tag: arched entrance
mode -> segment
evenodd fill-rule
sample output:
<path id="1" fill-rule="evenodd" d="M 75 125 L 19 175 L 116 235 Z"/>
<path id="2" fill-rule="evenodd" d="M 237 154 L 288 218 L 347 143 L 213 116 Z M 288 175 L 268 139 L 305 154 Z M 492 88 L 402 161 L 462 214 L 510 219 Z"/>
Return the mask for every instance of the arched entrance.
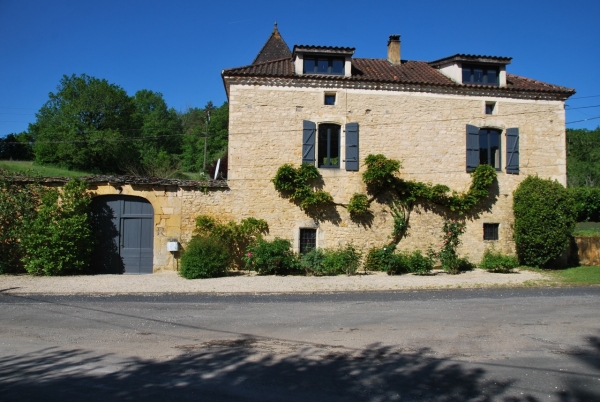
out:
<path id="1" fill-rule="evenodd" d="M 97 241 L 94 254 L 94 267 L 96 272 L 109 273 L 144 274 L 153 273 L 153 218 L 154 214 L 152 205 L 146 200 L 140 197 L 115 195 L 99 196 L 92 200 L 91 219 L 94 231 L 97 235 Z"/>

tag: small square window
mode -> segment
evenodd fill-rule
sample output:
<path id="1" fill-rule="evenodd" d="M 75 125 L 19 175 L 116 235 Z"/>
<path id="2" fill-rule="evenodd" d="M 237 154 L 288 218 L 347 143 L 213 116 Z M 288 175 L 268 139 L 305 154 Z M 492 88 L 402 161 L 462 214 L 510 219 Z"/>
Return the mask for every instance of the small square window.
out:
<path id="1" fill-rule="evenodd" d="M 316 248 L 316 229 L 300 229 L 300 235 L 299 250 L 302 255 L 307 253 L 315 248 Z"/>
<path id="2" fill-rule="evenodd" d="M 324 104 L 327 105 L 335 105 L 336 95 L 334 94 L 325 94 L 324 100 Z"/>
<path id="3" fill-rule="evenodd" d="M 497 223 L 484 223 L 483 226 L 483 239 L 486 240 L 499 240 L 499 224 Z"/>
<path id="4" fill-rule="evenodd" d="M 486 102 L 485 105 L 485 114 L 487 115 L 491 115 L 495 114 L 496 104 L 496 102 Z"/>

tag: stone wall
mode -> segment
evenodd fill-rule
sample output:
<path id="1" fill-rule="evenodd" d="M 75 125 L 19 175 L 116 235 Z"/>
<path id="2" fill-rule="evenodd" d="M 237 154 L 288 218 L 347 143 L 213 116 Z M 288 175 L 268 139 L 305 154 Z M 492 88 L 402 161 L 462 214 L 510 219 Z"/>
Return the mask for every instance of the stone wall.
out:
<path id="1" fill-rule="evenodd" d="M 403 162 L 402 178 L 447 185 L 453 190 L 461 192 L 468 190 L 471 176 L 465 172 L 466 124 L 502 130 L 502 166 L 504 171 L 506 151 L 505 129 L 515 127 L 520 129 L 520 175 L 512 175 L 498 171 L 498 187 L 493 189 L 495 200 L 478 213 L 467 217 L 467 229 L 459 252 L 475 261 L 480 259 L 486 247 L 493 247 L 504 252 L 515 253 L 512 238 L 512 193 L 520 181 L 531 174 L 552 178 L 566 185 L 565 118 L 563 102 L 421 93 L 331 88 L 296 88 L 261 85 L 230 85 L 229 185 L 232 195 L 228 210 L 237 220 L 250 216 L 267 220 L 270 226 L 270 235 L 297 240 L 299 227 L 318 227 L 318 247 L 332 247 L 351 242 L 365 249 L 388 242 L 392 227 L 392 219 L 386 204 L 373 204 L 373 220 L 364 224 L 352 223 L 344 207 L 338 207 L 319 217 L 310 217 L 275 191 L 271 182 L 279 166 L 287 162 L 297 166 L 302 162 L 302 120 L 343 125 L 349 122 L 358 122 L 360 127 L 360 149 L 361 172 L 348 172 L 343 169 L 320 169 L 324 182 L 324 190 L 331 193 L 336 203 L 347 204 L 353 193 L 366 191 L 361 179 L 364 159 L 367 155 L 380 153 Z M 399 244 L 402 249 L 425 249 L 431 245 L 437 247 L 441 235 L 442 219 L 440 214 L 416 208 L 411 217 L 409 235 Z M 499 223 L 499 241 L 483 241 L 483 223 Z M 324 92 L 336 94 L 336 106 L 324 106 Z M 494 115 L 485 115 L 485 101 L 497 101 Z M 344 132 L 340 151 L 344 160 Z"/>

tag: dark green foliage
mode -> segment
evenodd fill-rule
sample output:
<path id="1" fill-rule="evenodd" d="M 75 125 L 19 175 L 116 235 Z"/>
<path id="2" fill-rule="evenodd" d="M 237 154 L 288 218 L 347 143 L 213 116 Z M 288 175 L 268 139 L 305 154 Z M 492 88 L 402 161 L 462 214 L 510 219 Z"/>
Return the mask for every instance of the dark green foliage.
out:
<path id="1" fill-rule="evenodd" d="M 390 206 L 390 210 L 393 220 L 393 225 L 392 238 L 395 243 L 399 242 L 404 235 L 408 227 L 407 213 L 401 202 L 397 200 L 393 200 Z"/>
<path id="2" fill-rule="evenodd" d="M 576 220 L 578 222 L 600 222 L 600 187 L 575 187 L 568 189 L 574 199 L 575 206 Z"/>
<path id="3" fill-rule="evenodd" d="M 330 194 L 321 190 L 314 190 L 310 183 L 322 178 L 319 172 L 315 165 L 306 164 L 302 164 L 299 168 L 295 168 L 289 164 L 284 164 L 278 170 L 272 181 L 276 190 L 289 196 L 290 200 L 297 203 L 301 209 L 306 210 L 317 207 L 321 207 L 333 204 L 333 199 Z"/>
<path id="4" fill-rule="evenodd" d="M 600 187 L 600 147 L 600 126 L 594 130 L 580 129 L 567 129 L 566 133 L 567 139 L 567 174 L 569 187 Z"/>
<path id="5" fill-rule="evenodd" d="M 132 123 L 132 114 L 135 110 L 135 104 L 121 87 L 83 74 L 79 76 L 62 76 L 57 93 L 49 93 L 49 99 L 36 115 L 36 123 L 30 124 L 28 132 L 35 138 L 34 150 L 36 163 L 54 165 L 70 169 L 100 172 L 118 172 L 121 165 L 135 161 L 136 152 L 131 141 L 121 141 L 126 138 L 135 136 Z"/>
<path id="6" fill-rule="evenodd" d="M 33 159 L 33 137 L 26 132 L 24 132 L 17 134 L 9 134 L 5 137 L 0 139 L 0 160 L 9 160 L 26 161 Z"/>
<path id="7" fill-rule="evenodd" d="M 189 108 L 184 112 L 179 115 L 184 135 L 183 139 L 182 166 L 183 170 L 191 172 L 198 172 L 202 171 L 204 159 L 204 145 L 207 129 L 206 124 L 207 112 L 210 112 L 210 120 L 208 125 L 207 152 L 207 167 L 214 165 L 219 158 L 223 158 L 227 152 L 229 108 L 227 102 L 223 103 L 220 107 L 216 107 L 209 101 L 203 109 L 197 108 Z"/>
<path id="8" fill-rule="evenodd" d="M 360 216 L 365 214 L 368 212 L 369 204 L 369 200 L 366 194 L 362 194 L 356 193 L 351 198 L 347 207 L 347 209 L 351 216 Z"/>
<path id="9" fill-rule="evenodd" d="M 434 265 L 434 261 L 430 256 L 424 255 L 419 249 L 412 252 L 402 252 L 396 253 L 396 244 L 381 247 L 377 247 L 370 249 L 367 255 L 365 263 L 365 270 L 386 272 L 390 275 L 395 275 L 409 273 L 414 273 L 420 275 L 425 275 L 430 273 Z"/>
<path id="10" fill-rule="evenodd" d="M 22 260 L 25 250 L 21 241 L 25 233 L 25 227 L 30 226 L 30 222 L 35 218 L 40 201 L 40 197 L 43 190 L 38 183 L 34 182 L 27 184 L 16 183 L 8 177 L 14 175 L 0 169 L 0 274 L 5 273 L 14 273 L 25 272 Z"/>
<path id="11" fill-rule="evenodd" d="M 195 234 L 201 236 L 209 236 L 218 239 L 228 250 L 230 257 L 230 261 L 235 267 L 240 268 L 244 265 L 243 260 L 246 250 L 250 244 L 261 238 L 263 234 L 268 233 L 268 225 L 266 221 L 250 217 L 243 220 L 239 223 L 231 222 L 221 222 L 207 215 L 199 215 L 196 220 L 196 227 Z"/>
<path id="12" fill-rule="evenodd" d="M 260 239 L 248 247 L 246 256 L 244 258 L 247 269 L 255 271 L 263 275 L 281 275 L 294 274 L 299 272 L 301 268 L 298 258 L 292 251 L 290 241 L 286 239 L 276 238 L 271 241 Z"/>
<path id="13" fill-rule="evenodd" d="M 542 179 L 536 176 L 530 176 L 520 183 L 514 194 L 513 208 L 515 217 L 514 230 L 514 238 L 520 263 L 527 266 L 543 267 L 560 257 L 569 244 L 575 223 L 575 204 L 570 194 L 560 183 L 547 179 Z"/>
<path id="14" fill-rule="evenodd" d="M 344 247 L 340 247 L 336 249 L 327 249 L 325 250 L 323 262 L 324 274 L 331 275 L 337 275 L 342 274 L 351 275 L 355 273 L 360 266 L 362 255 L 353 245 L 349 244 Z"/>
<path id="15" fill-rule="evenodd" d="M 89 266 L 93 245 L 93 235 L 89 223 L 89 208 L 91 201 L 90 195 L 86 192 L 87 186 L 85 182 L 78 180 L 71 180 L 64 187 L 61 192 L 56 189 L 51 189 L 41 193 L 41 204 L 35 217 L 25 223 L 21 241 L 25 251 L 23 259 L 25 269 L 32 275 L 64 275 L 85 273 Z"/>
<path id="16" fill-rule="evenodd" d="M 325 268 L 324 264 L 325 254 L 324 250 L 320 248 L 314 248 L 300 258 L 300 264 L 307 274 L 319 275 L 325 273 Z"/>
<path id="17" fill-rule="evenodd" d="M 483 257 L 479 265 L 479 268 L 494 272 L 508 273 L 519 266 L 519 262 L 517 257 L 513 256 L 505 255 L 500 252 L 490 249 L 486 249 L 484 253 Z"/>
<path id="18" fill-rule="evenodd" d="M 401 162 L 393 159 L 389 159 L 381 154 L 375 155 L 371 154 L 366 157 L 365 162 L 367 168 L 363 174 L 363 182 L 367 185 L 369 192 L 374 193 L 379 192 L 391 186 L 393 187 L 396 183 L 397 179 L 396 175 L 401 167 Z"/>
<path id="19" fill-rule="evenodd" d="M 187 246 L 181 257 L 181 264 L 180 275 L 188 279 L 208 278 L 217 277 L 225 275 L 230 259 L 228 250 L 224 243 L 218 239 L 210 236 L 194 236 Z"/>

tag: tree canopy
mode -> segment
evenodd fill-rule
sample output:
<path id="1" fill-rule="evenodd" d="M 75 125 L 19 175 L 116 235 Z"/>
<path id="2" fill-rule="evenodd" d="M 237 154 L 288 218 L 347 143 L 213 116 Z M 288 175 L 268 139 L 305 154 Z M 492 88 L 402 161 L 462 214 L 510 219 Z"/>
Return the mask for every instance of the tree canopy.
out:
<path id="1" fill-rule="evenodd" d="M 580 129 L 567 129 L 567 169 L 568 183 L 569 187 L 578 187 L 582 186 L 589 187 L 600 187 L 600 126 L 594 130 Z"/>

